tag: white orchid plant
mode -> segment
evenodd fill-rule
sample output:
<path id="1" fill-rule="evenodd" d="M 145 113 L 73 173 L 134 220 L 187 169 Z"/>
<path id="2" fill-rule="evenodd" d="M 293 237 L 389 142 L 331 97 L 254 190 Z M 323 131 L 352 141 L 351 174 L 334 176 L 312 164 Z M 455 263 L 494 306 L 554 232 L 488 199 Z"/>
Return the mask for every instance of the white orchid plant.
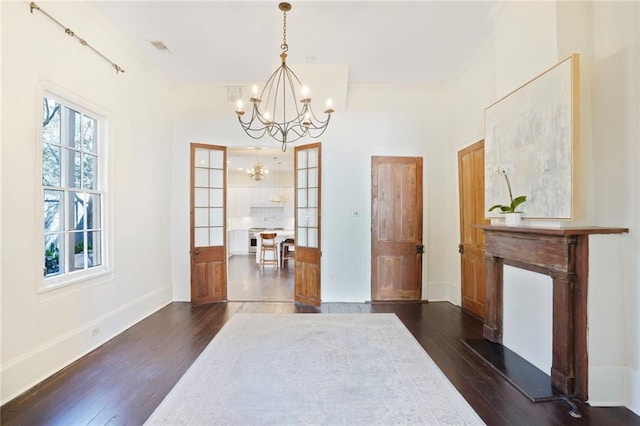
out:
<path id="1" fill-rule="evenodd" d="M 506 205 L 498 204 L 491 206 L 488 211 L 491 212 L 494 210 L 499 209 L 501 213 L 519 213 L 516 209 L 528 199 L 525 195 L 518 196 L 514 198 L 512 194 L 512 190 L 510 181 L 508 177 L 507 169 L 504 167 L 498 167 L 496 170 L 496 174 L 500 174 L 504 176 L 507 186 L 510 200 L 510 204 Z"/>

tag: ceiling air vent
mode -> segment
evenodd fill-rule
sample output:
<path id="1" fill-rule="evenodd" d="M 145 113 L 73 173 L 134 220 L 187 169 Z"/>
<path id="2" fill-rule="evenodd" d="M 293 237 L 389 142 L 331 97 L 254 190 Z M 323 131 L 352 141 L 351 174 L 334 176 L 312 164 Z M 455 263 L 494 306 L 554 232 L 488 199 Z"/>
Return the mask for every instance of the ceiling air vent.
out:
<path id="1" fill-rule="evenodd" d="M 234 103 L 238 102 L 237 101 L 242 99 L 243 90 L 243 86 L 226 86 L 227 94 L 227 102 Z"/>
<path id="2" fill-rule="evenodd" d="M 167 46 L 161 41 L 150 41 L 150 42 L 156 49 L 157 50 L 162 52 L 171 53 Z"/>

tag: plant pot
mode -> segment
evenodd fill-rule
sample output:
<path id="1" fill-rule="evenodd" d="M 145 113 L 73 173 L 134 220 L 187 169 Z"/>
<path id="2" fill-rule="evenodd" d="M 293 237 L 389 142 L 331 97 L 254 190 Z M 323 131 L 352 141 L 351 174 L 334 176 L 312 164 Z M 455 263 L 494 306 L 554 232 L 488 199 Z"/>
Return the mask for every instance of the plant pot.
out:
<path id="1" fill-rule="evenodd" d="M 521 225 L 522 215 L 522 213 L 516 212 L 514 213 L 506 213 L 504 214 L 505 218 L 505 225 L 508 226 L 512 226 L 516 227 Z"/>

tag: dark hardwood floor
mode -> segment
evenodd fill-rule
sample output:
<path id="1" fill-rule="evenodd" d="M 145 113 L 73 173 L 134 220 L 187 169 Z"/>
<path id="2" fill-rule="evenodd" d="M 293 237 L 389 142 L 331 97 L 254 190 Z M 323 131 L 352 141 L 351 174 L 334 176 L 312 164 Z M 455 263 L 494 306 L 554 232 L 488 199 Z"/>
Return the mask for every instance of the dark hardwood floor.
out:
<path id="1" fill-rule="evenodd" d="M 399 317 L 449 379 L 488 425 L 640 425 L 640 418 L 625 408 L 597 408 L 578 403 L 582 419 L 571 418 L 567 405 L 561 402 L 532 403 L 462 343 L 460 339 L 482 337 L 482 322 L 447 302 L 406 304 L 323 304 L 319 309 L 288 303 L 266 303 L 232 302 L 194 307 L 187 303 L 175 301 L 127 330 L 61 371 L 1 407 L 1 424 L 7 425 L 101 425 L 142 424 L 230 317 L 240 312 L 283 313 L 366 313 L 393 312 Z"/>
<path id="2" fill-rule="evenodd" d="M 294 298 L 294 275 L 295 265 L 294 261 L 288 261 L 286 268 L 277 268 L 270 266 L 260 267 L 256 262 L 255 254 L 249 255 L 233 255 L 228 260 L 228 275 L 227 296 L 229 301 L 264 301 L 291 302 Z"/>

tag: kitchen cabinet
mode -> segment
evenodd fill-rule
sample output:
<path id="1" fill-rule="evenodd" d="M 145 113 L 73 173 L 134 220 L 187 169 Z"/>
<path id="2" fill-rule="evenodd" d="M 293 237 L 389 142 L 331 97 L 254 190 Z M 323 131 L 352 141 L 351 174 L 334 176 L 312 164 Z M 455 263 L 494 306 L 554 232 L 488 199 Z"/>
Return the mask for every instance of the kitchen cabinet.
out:
<path id="1" fill-rule="evenodd" d="M 295 196 L 293 187 L 285 187 L 281 189 L 281 194 L 285 200 L 284 207 L 284 213 L 283 213 L 285 217 L 294 217 L 294 212 Z"/>
<path id="2" fill-rule="evenodd" d="M 284 203 L 273 203 L 268 201 L 273 193 L 273 187 L 254 187 L 248 186 L 244 187 L 238 186 L 234 186 L 227 189 L 227 217 L 252 217 L 252 212 L 255 208 L 274 207 L 279 207 L 282 212 L 278 216 L 282 215 L 286 217 L 290 217 L 294 216 L 294 206 L 295 196 L 293 187 L 279 187 L 276 192 L 284 199 Z"/>
<path id="3" fill-rule="evenodd" d="M 227 251 L 229 256 L 237 254 L 249 254 L 249 243 L 248 230 L 232 230 L 228 232 L 227 247 Z"/>
<path id="4" fill-rule="evenodd" d="M 227 192 L 227 212 L 228 217 L 246 217 L 250 216 L 251 194 L 251 188 L 245 187 L 228 187 Z"/>

